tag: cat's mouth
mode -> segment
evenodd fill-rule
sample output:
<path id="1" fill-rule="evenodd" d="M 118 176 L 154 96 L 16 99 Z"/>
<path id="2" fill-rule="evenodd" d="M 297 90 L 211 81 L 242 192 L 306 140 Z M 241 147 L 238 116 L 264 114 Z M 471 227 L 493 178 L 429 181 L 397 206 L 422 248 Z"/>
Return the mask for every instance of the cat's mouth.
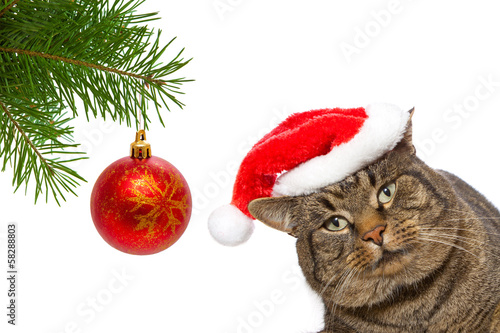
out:
<path id="1" fill-rule="evenodd" d="M 387 250 L 383 250 L 382 254 L 378 262 L 379 265 L 383 265 L 398 260 L 403 256 L 409 252 L 405 250 L 400 250 L 391 251 Z"/>
<path id="2" fill-rule="evenodd" d="M 379 259 L 375 262 L 374 267 L 375 268 L 374 272 L 382 274 L 387 275 L 395 274 L 405 269 L 405 264 L 409 263 L 409 249 L 404 249 L 392 250 L 392 251 L 384 249 Z"/>

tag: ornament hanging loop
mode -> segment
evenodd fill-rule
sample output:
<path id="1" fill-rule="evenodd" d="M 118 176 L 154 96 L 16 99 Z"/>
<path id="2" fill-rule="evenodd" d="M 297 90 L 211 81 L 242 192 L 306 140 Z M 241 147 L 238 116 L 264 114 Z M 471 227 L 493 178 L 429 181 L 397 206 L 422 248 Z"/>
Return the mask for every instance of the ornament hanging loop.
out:
<path id="1" fill-rule="evenodd" d="M 146 140 L 146 134 L 144 130 L 140 129 L 136 134 L 135 141 L 129 146 L 131 147 L 130 152 L 130 156 L 133 158 L 139 158 L 139 159 L 152 157 L 151 156 L 151 146 L 148 142 L 144 141 Z"/>

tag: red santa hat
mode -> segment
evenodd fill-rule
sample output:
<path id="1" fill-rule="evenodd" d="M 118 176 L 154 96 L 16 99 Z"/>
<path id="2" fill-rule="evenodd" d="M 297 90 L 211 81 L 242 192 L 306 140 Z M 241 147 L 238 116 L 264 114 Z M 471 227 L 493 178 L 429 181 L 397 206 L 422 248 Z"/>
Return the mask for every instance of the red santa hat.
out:
<path id="1" fill-rule="evenodd" d="M 231 246 L 239 245 L 249 239 L 254 229 L 253 218 L 247 208 L 251 201 L 258 198 L 288 195 L 295 196 L 313 193 L 326 186 L 340 181 L 372 163 L 394 147 L 403 138 L 410 114 L 396 106 L 388 104 L 375 104 L 364 107 L 348 109 L 337 108 L 316 110 L 293 114 L 255 144 L 241 163 L 234 186 L 231 204 L 217 208 L 209 217 L 209 232 L 221 244 Z"/>

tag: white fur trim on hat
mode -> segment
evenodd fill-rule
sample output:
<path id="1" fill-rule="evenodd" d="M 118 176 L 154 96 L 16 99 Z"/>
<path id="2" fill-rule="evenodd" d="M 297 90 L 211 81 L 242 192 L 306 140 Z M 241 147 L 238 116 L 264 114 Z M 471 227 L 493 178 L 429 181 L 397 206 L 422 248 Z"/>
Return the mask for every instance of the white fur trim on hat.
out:
<path id="1" fill-rule="evenodd" d="M 333 148 L 330 152 L 325 155 L 319 156 L 301 164 L 293 169 L 285 173 L 278 178 L 273 188 L 273 196 L 286 195 L 294 196 L 313 193 L 328 185 L 342 180 L 374 162 L 384 154 L 394 148 L 403 137 L 410 115 L 409 113 L 394 105 L 388 104 L 374 104 L 366 107 L 367 118 L 360 131 L 349 141 Z"/>

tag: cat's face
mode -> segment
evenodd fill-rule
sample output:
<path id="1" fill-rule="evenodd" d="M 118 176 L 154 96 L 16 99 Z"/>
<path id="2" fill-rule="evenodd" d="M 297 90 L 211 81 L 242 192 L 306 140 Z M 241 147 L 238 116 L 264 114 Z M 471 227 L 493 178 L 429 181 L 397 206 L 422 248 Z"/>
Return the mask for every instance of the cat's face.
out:
<path id="1" fill-rule="evenodd" d="M 371 305 L 388 300 L 404 287 L 410 286 L 435 273 L 445 260 L 452 247 L 445 245 L 446 239 L 436 237 L 437 225 L 444 229 L 449 221 L 440 221 L 448 209 L 442 196 L 448 196 L 446 188 L 439 187 L 439 176 L 416 158 L 411 145 L 407 144 L 394 150 L 375 163 L 340 182 L 326 187 L 321 192 L 299 197 L 285 197 L 258 199 L 249 204 L 250 212 L 258 219 L 273 227 L 289 233 L 298 238 L 297 243 L 300 264 L 309 283 L 322 296 L 327 306 L 342 305 L 352 307 Z"/>

